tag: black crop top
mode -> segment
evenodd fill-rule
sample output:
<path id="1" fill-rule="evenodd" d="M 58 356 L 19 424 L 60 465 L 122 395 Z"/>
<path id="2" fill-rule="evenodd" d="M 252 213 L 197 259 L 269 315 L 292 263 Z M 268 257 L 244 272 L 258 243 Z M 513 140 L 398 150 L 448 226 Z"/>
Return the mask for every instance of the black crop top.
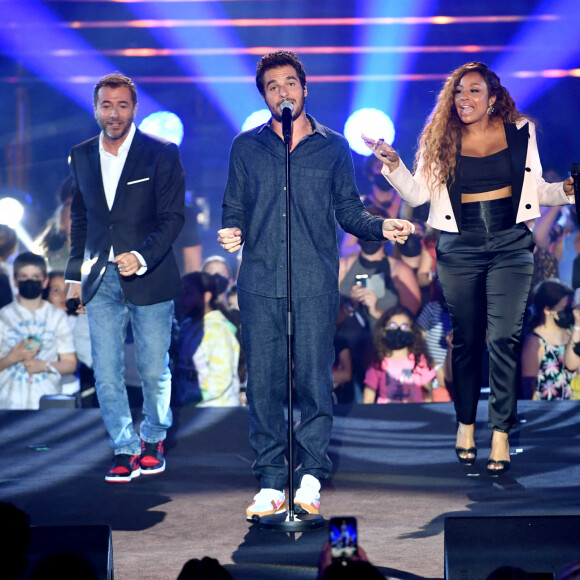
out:
<path id="1" fill-rule="evenodd" d="M 511 167 L 509 149 L 507 148 L 485 157 L 472 157 L 460 155 L 457 157 L 456 174 L 458 175 L 462 193 L 474 194 L 492 191 L 506 187 L 511 185 Z"/>

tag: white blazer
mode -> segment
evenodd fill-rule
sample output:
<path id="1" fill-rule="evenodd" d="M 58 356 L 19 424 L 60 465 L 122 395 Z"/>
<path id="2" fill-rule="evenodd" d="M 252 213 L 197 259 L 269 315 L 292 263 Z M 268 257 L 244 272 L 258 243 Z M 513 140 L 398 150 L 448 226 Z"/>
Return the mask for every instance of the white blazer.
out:
<path id="1" fill-rule="evenodd" d="M 535 126 L 530 120 L 523 118 L 514 125 L 505 124 L 506 136 L 511 158 L 512 180 L 512 198 L 516 215 L 516 223 L 534 219 L 540 216 L 540 206 L 558 206 L 574 203 L 574 195 L 567 196 L 564 192 L 563 183 L 546 183 L 542 177 L 542 169 L 537 144 Z M 446 182 L 438 183 L 427 183 L 421 159 L 414 177 L 401 159 L 398 168 L 391 172 L 387 165 L 383 165 L 382 173 L 400 195 L 410 206 L 415 207 L 431 201 L 427 223 L 434 228 L 449 232 L 460 232 L 461 200 L 460 184 L 455 180 L 449 192 Z"/>

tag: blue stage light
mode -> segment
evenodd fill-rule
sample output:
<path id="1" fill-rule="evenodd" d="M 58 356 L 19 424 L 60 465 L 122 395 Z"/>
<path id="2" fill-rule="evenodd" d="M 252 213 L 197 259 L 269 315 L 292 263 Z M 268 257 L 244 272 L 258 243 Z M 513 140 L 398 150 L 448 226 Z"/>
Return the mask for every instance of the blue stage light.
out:
<path id="1" fill-rule="evenodd" d="M 265 123 L 270 119 L 271 113 L 269 109 L 261 109 L 250 114 L 243 123 L 241 130 L 246 131 L 256 127 Z"/>
<path id="2" fill-rule="evenodd" d="M 390 117 L 381 110 L 370 108 L 364 108 L 352 113 L 347 120 L 344 127 L 344 134 L 349 143 L 352 150 L 361 155 L 368 156 L 372 153 L 365 144 L 361 137 L 361 133 L 376 140 L 380 138 L 384 139 L 388 144 L 393 144 L 395 136 L 395 130 L 394 125 Z"/>
<path id="3" fill-rule="evenodd" d="M 184 134 L 184 127 L 180 118 L 174 113 L 167 111 L 160 111 L 151 114 L 140 122 L 139 129 L 145 132 L 167 140 L 174 143 L 179 146 L 183 140 Z"/>
<path id="4" fill-rule="evenodd" d="M 39 0 L 2 0 L 2 11 L 9 23 L 3 27 L 0 37 L 0 52 L 18 62 L 56 88 L 93 115 L 92 88 L 100 77 L 118 70 L 117 66 L 95 53 L 91 46 L 78 33 L 63 26 L 61 19 Z M 139 88 L 139 113 L 146 115 L 152 111 L 158 110 L 162 107 Z M 53 53 L 58 52 L 83 53 L 83 58 L 73 58 L 69 57 L 55 58 Z"/>
<path id="5" fill-rule="evenodd" d="M 520 110 L 524 110 L 544 93 L 567 75 L 549 72 L 559 69 L 577 68 L 580 51 L 577 38 L 580 25 L 580 13 L 577 0 L 545 0 L 536 7 L 535 15 L 547 15 L 544 19 L 532 20 L 526 23 L 511 41 L 510 46 L 516 49 L 503 51 L 492 67 L 502 80 L 502 84 L 507 86 L 512 97 Z"/>
<path id="6" fill-rule="evenodd" d="M 24 213 L 24 206 L 17 200 L 12 197 L 3 197 L 0 201 L 0 224 L 10 226 L 8 227 L 14 228 L 19 224 L 23 217 Z"/>

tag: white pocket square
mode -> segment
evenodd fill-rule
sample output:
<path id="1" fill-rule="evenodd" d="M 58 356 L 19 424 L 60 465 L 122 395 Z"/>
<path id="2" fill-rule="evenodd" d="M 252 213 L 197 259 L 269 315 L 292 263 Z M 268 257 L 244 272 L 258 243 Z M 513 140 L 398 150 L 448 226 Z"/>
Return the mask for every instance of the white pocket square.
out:
<path id="1" fill-rule="evenodd" d="M 131 185 L 147 181 L 151 178 L 147 177 L 141 179 L 129 182 L 127 182 L 127 185 Z"/>

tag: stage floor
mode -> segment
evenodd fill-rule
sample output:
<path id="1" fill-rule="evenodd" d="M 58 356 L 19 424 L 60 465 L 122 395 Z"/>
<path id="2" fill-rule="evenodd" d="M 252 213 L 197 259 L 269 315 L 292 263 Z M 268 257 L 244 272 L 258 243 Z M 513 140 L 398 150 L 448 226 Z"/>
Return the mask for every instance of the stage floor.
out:
<path id="1" fill-rule="evenodd" d="M 243 408 L 215 409 L 179 409 L 167 443 L 167 471 L 159 476 L 141 477 L 128 484 L 106 484 L 103 477 L 112 458 L 98 409 L 51 409 L 35 412 L 0 411 L 0 499 L 14 503 L 30 515 L 33 526 L 111 524 L 113 532 L 114 571 L 116 580 L 175 580 L 186 560 L 208 555 L 221 561 L 236 579 L 315 578 L 320 549 L 327 536 L 327 528 L 299 534 L 265 531 L 245 521 L 245 509 L 258 489 L 249 469 L 253 459 L 248 442 L 248 410 Z M 388 577 L 400 579 L 438 579 L 444 577 L 444 542 L 443 525 L 445 516 L 570 515 L 579 514 L 580 480 L 580 403 L 572 401 L 547 403 L 526 401 L 519 404 L 520 426 L 511 434 L 512 470 L 502 479 L 488 477 L 485 470 L 490 434 L 487 424 L 487 401 L 481 401 L 475 432 L 480 455 L 473 468 L 460 467 L 453 452 L 455 424 L 452 404 L 362 405 L 336 407 L 330 454 L 334 465 L 333 476 L 323 485 L 321 503 L 322 516 L 352 515 L 358 518 L 359 540 L 371 560 Z"/>

